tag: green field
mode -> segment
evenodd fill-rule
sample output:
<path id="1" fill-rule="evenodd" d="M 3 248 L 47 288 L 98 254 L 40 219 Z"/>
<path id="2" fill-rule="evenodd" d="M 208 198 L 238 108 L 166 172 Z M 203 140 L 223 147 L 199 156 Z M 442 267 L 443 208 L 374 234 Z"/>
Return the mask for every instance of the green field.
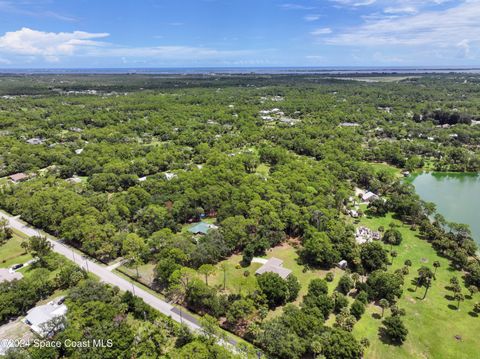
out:
<path id="1" fill-rule="evenodd" d="M 0 268 L 7 268 L 15 264 L 24 263 L 32 258 L 30 254 L 26 254 L 23 248 L 21 248 L 21 244 L 24 239 L 15 232 L 14 231 L 13 237 L 4 244 L 0 246 Z"/>
<path id="2" fill-rule="evenodd" d="M 382 218 L 361 218 L 360 224 L 375 230 L 380 226 L 387 228 L 391 222 L 397 224 L 403 236 L 403 241 L 400 246 L 394 248 L 398 254 L 389 270 L 394 270 L 401 267 L 406 259 L 410 259 L 413 263 L 409 274 L 405 278 L 404 292 L 398 303 L 400 307 L 406 310 L 404 321 L 409 333 L 406 341 L 403 346 L 395 346 L 386 344 L 379 339 L 378 329 L 382 320 L 376 319 L 374 313 L 381 313 L 381 309 L 371 304 L 364 315 L 354 328 L 354 333 L 358 338 L 367 337 L 371 344 L 366 353 L 366 358 L 426 358 L 445 359 L 478 358 L 478 334 L 480 330 L 480 319 L 471 313 L 473 304 L 480 299 L 479 293 L 472 299 L 467 296 L 468 292 L 464 287 L 463 292 L 466 296 L 465 301 L 460 304 L 460 310 L 456 310 L 456 302 L 446 299 L 453 293 L 446 289 L 452 276 L 456 276 L 460 279 L 463 274 L 450 269 L 448 260 L 437 256 L 429 243 L 420 239 L 417 232 L 395 220 L 389 215 Z M 432 262 L 439 261 L 441 265 L 436 274 L 436 278 L 425 299 L 421 300 L 425 288 L 419 288 L 416 293 L 411 282 L 416 277 L 418 268 L 423 265 L 428 266 L 433 270 Z"/>

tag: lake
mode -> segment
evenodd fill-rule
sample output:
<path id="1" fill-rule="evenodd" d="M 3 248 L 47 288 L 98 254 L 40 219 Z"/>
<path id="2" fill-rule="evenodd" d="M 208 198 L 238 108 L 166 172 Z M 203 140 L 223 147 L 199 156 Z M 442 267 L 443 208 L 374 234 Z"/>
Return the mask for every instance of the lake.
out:
<path id="1" fill-rule="evenodd" d="M 415 187 L 416 191 L 423 200 L 435 203 L 438 212 L 444 216 L 447 221 L 468 224 L 472 230 L 472 234 L 476 242 L 480 245 L 480 176 L 476 174 L 452 173 L 423 173 L 414 177 L 411 182 Z"/>

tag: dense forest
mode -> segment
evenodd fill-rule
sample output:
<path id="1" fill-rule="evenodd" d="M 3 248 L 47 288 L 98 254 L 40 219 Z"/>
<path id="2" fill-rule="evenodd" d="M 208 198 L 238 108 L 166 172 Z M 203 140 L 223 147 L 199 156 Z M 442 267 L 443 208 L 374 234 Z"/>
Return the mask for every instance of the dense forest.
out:
<path id="1" fill-rule="evenodd" d="M 362 358 L 370 340 L 351 333 L 371 302 L 389 309 L 390 315 L 383 320 L 382 333 L 398 346 L 405 341 L 408 331 L 403 322 L 406 313 L 398 305 L 411 263 L 393 271 L 390 266 L 397 254 L 393 248 L 401 244 L 403 235 L 394 226 L 382 229 L 382 241 L 359 244 L 355 239 L 355 225 L 347 214 L 359 187 L 379 195 L 360 213 L 379 218 L 388 214 L 414 231 L 457 271 L 464 273 L 463 287 L 480 287 L 480 266 L 471 234 L 465 226 L 445 221 L 431 204 L 423 202 L 398 173 L 425 169 L 458 172 L 480 171 L 480 77 L 459 75 L 406 76 L 393 81 L 389 75 L 375 81 L 316 75 L 217 75 L 175 76 L 111 75 L 94 76 L 66 75 L 0 76 L 0 175 L 2 179 L 0 207 L 106 264 L 122 256 L 133 269 L 149 264 L 154 267 L 152 288 L 176 303 L 210 319 L 258 347 L 269 358 L 300 358 L 320 354 L 327 358 Z M 181 345 L 174 343 L 180 329 L 151 313 L 138 317 L 144 305 L 130 295 L 91 281 L 84 275 L 68 292 L 74 320 L 60 336 L 83 336 L 85 326 L 98 322 L 89 332 L 107 329 L 121 340 L 118 350 L 91 357 L 226 357 L 226 352 L 212 342 L 205 343 L 191 334 Z M 317 278 L 304 285 L 293 273 L 285 279 L 274 273 L 257 275 L 255 290 L 235 293 L 207 282 L 217 266 L 233 256 L 241 256 L 241 266 L 246 269 L 253 260 L 286 243 L 292 243 L 304 272 L 316 269 L 330 271 L 345 260 L 348 268 L 336 281 L 336 291 L 329 295 L 329 278 Z M 432 286 L 433 269 L 419 269 L 415 290 Z M 193 234 L 187 229 L 197 222 L 216 224 L 204 235 Z M 149 353 L 157 344 L 138 339 L 144 335 L 172 351 Z M 11 182 L 8 176 L 24 172 L 26 180 Z M 50 354 L 54 356 L 76 357 L 72 352 Z M 95 315 L 91 311 L 93 301 L 101 307 Z M 188 351 L 205 352 L 204 356 L 189 356 Z M 33 283 L 17 283 L 27 288 Z"/>

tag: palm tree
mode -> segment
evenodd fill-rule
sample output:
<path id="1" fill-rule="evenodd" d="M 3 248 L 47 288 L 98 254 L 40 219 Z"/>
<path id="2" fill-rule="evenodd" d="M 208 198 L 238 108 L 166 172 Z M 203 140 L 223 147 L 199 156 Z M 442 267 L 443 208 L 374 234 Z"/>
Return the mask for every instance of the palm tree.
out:
<path id="1" fill-rule="evenodd" d="M 311 344 L 311 348 L 314 358 L 316 358 L 318 354 L 320 354 L 322 351 L 322 345 L 320 341 L 318 340 L 314 340 Z"/>
<path id="2" fill-rule="evenodd" d="M 433 264 L 434 269 L 435 267 L 434 274 L 434 279 L 437 271 L 437 270 L 441 265 L 439 261 L 434 261 Z"/>
<path id="3" fill-rule="evenodd" d="M 388 300 L 384 299 L 381 299 L 379 302 L 379 304 L 382 309 L 382 313 L 381 317 L 383 318 L 385 309 L 388 308 L 389 304 Z"/>
<path id="4" fill-rule="evenodd" d="M 209 264 L 204 264 L 199 267 L 198 272 L 204 275 L 205 275 L 205 282 L 208 287 L 208 276 L 214 273 L 215 272 L 215 268 L 213 265 Z"/>
<path id="5" fill-rule="evenodd" d="M 225 262 L 220 264 L 220 267 L 223 272 L 223 289 L 225 292 L 226 286 L 226 277 L 227 265 Z"/>
<path id="6" fill-rule="evenodd" d="M 426 280 L 431 279 L 433 276 L 431 269 L 425 266 L 422 266 L 422 267 L 418 269 L 418 276 L 416 284 L 415 291 L 416 291 L 419 286 L 423 286 L 424 285 Z"/>
<path id="7" fill-rule="evenodd" d="M 468 289 L 470 293 L 470 297 L 474 298 L 473 297 L 473 295 L 477 293 L 478 291 L 478 287 L 474 285 L 470 285 L 468 288 Z"/>
<path id="8" fill-rule="evenodd" d="M 423 296 L 422 300 L 425 299 L 426 296 L 429 288 L 430 288 L 431 284 L 431 278 L 426 278 L 424 283 L 425 289 L 424 296 Z"/>
<path id="9" fill-rule="evenodd" d="M 457 310 L 459 310 L 459 308 L 460 302 L 465 300 L 464 295 L 461 293 L 456 293 L 454 297 L 457 302 Z"/>
<path id="10" fill-rule="evenodd" d="M 392 258 L 392 260 L 391 264 L 393 264 L 394 258 L 396 258 L 398 254 L 396 251 L 391 251 L 390 254 Z"/>

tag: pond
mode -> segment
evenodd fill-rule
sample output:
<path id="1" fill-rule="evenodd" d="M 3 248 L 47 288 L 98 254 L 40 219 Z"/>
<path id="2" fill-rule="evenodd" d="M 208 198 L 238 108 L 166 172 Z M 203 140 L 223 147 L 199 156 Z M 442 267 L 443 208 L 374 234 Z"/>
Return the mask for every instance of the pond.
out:
<path id="1" fill-rule="evenodd" d="M 471 227 L 472 234 L 476 242 L 480 247 L 480 176 L 477 174 L 453 173 L 423 173 L 412 177 L 411 182 L 415 187 L 416 191 L 423 200 L 435 203 L 438 212 L 444 216 L 447 221 L 467 224 Z"/>

